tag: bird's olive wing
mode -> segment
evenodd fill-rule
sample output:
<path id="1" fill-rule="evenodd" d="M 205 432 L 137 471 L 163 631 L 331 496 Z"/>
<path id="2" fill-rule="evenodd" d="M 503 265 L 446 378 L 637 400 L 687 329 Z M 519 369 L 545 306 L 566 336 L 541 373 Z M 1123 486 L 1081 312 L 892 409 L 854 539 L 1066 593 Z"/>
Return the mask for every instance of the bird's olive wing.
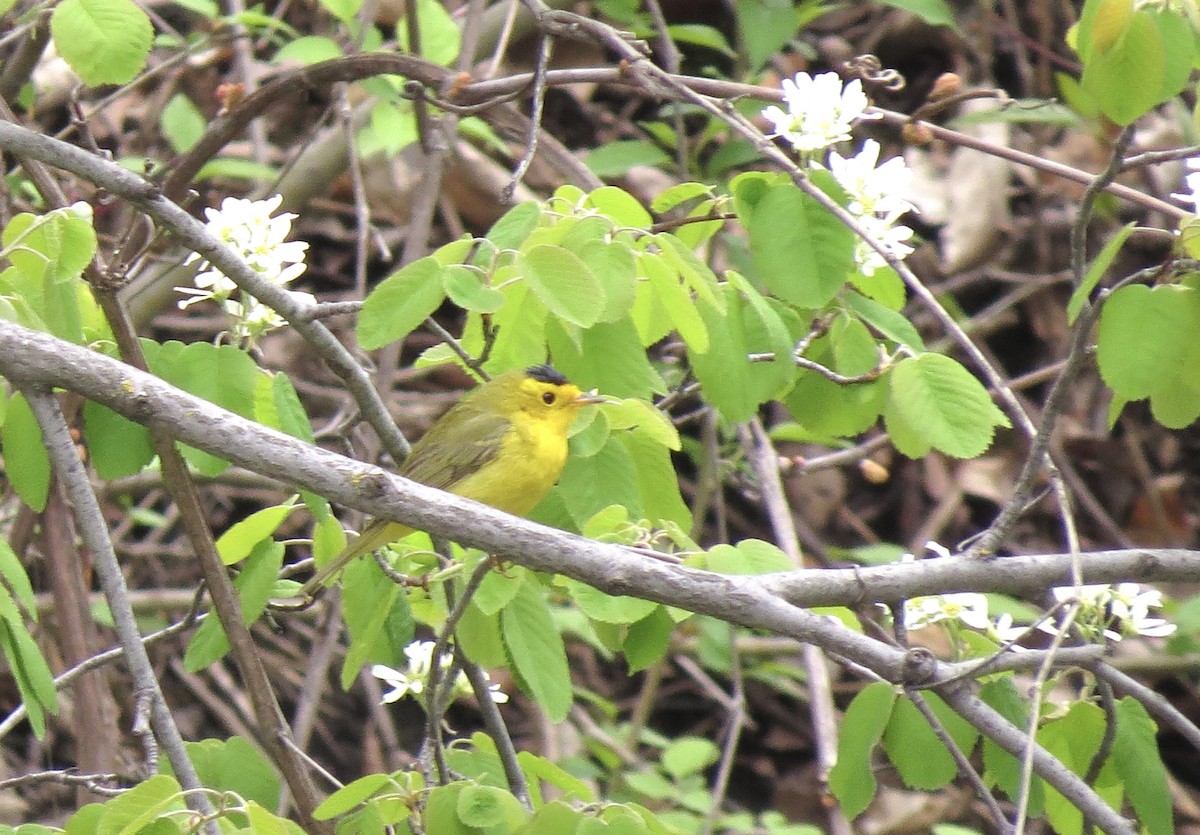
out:
<path id="1" fill-rule="evenodd" d="M 435 424 L 413 448 L 401 469 L 401 474 L 417 482 L 450 492 L 460 480 L 484 467 L 499 455 L 503 440 L 512 425 L 504 417 L 468 407 L 460 403 Z"/>

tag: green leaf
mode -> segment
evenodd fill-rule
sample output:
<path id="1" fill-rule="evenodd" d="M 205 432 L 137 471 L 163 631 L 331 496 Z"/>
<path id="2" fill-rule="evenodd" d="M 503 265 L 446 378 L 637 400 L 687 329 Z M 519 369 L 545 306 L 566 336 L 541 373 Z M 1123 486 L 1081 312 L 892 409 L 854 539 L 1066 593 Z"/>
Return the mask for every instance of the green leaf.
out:
<path id="1" fill-rule="evenodd" d="M 615 323 L 627 317 L 633 306 L 637 290 L 637 275 L 634 254 L 628 247 L 617 241 L 596 240 L 587 242 L 578 249 L 579 256 L 589 266 L 601 285 L 606 299 L 605 307 L 599 316 L 599 321 L 605 323 Z"/>
<path id="2" fill-rule="evenodd" d="M 103 480 L 109 481 L 138 473 L 153 460 L 155 452 L 149 430 L 144 426 L 134 423 L 103 405 L 92 401 L 84 403 L 83 414 L 88 450 L 97 475 Z"/>
<path id="3" fill-rule="evenodd" d="M 466 785 L 458 795 L 456 809 L 459 820 L 470 827 L 485 828 L 499 826 L 504 826 L 506 832 L 510 832 L 526 818 L 527 814 L 521 804 L 512 793 L 496 787 L 479 785 Z"/>
<path id="4" fill-rule="evenodd" d="M 897 697 L 893 687 L 885 682 L 876 682 L 866 686 L 850 703 L 843 718 L 839 732 L 837 761 L 829 774 L 829 785 L 847 817 L 852 819 L 862 813 L 874 798 L 877 787 L 871 760 L 872 751 L 881 738 L 889 722 Z"/>
<path id="5" fill-rule="evenodd" d="M 921 353 L 925 352 L 925 346 L 916 328 L 900 313 L 857 293 L 849 292 L 842 297 L 846 308 L 854 312 L 867 324 L 898 345 L 905 346 L 916 352 Z"/>
<path id="6" fill-rule="evenodd" d="M 984 388 L 975 377 L 956 361 L 938 354 L 926 354 L 902 360 L 891 370 L 889 398 L 885 415 L 890 433 L 895 422 L 901 424 L 921 441 L 953 457 L 972 458 L 982 453 L 991 443 L 996 426 L 1010 426 L 1008 419 L 995 405 Z M 911 453 L 904 445 L 897 447 L 906 455 Z M 907 441 L 894 436 L 893 441 Z"/>
<path id="7" fill-rule="evenodd" d="M 900 777 L 907 787 L 923 790 L 932 790 L 940 788 L 952 781 L 957 773 L 957 766 L 951 754 L 937 737 L 932 727 L 912 702 L 901 698 L 894 706 L 884 737 L 884 747 L 889 759 L 895 766 Z"/>
<path id="8" fill-rule="evenodd" d="M 1068 321 L 1072 325 L 1091 293 L 1110 266 L 1123 245 L 1136 227 L 1136 222 L 1129 222 L 1109 239 L 1088 268 L 1079 287 L 1073 292 L 1067 306 Z"/>
<path id="9" fill-rule="evenodd" d="M 549 311 L 571 323 L 583 327 L 589 327 L 597 323 L 606 303 L 602 286 L 585 263 L 573 253 L 560 247 L 548 245 L 537 245 L 521 255 L 519 262 L 526 280 L 536 296 L 545 304 Z"/>
<path id="10" fill-rule="evenodd" d="M 357 327 L 357 334 L 360 345 L 368 351 L 405 337 L 414 330 L 440 306 L 444 298 L 443 269 L 433 257 L 425 257 L 405 266 L 380 283 L 365 299 Z"/>
<path id="11" fill-rule="evenodd" d="M 944 0 L 881 0 L 881 4 L 910 12 L 932 26 L 946 26 L 956 31 L 961 32 L 954 17 L 953 10 Z"/>
<path id="12" fill-rule="evenodd" d="M 255 547 L 234 583 L 241 603 L 243 621 L 248 626 L 254 623 L 261 615 L 270 599 L 276 578 L 282 565 L 284 545 L 271 539 L 262 539 Z M 229 651 L 229 643 L 219 619 L 214 616 L 206 619 L 197 630 L 185 651 L 184 666 L 190 672 L 195 672 L 220 659 Z"/>
<path id="13" fill-rule="evenodd" d="M 1097 359 L 1101 375 L 1107 385 L 1125 400 L 1138 400 L 1177 386 L 1182 375 L 1195 376 L 1197 352 L 1194 336 L 1200 326 L 1200 294 L 1188 287 L 1174 285 L 1151 288 L 1143 285 L 1133 285 L 1116 290 L 1104 303 L 1097 335 Z"/>
<path id="14" fill-rule="evenodd" d="M 697 182 L 685 182 L 666 189 L 654 197 L 651 203 L 651 207 L 654 212 L 660 214 L 668 212 L 687 201 L 702 197 L 711 197 L 713 192 L 712 187 L 706 184 Z"/>
<path id="15" fill-rule="evenodd" d="M 823 206 L 790 183 L 769 187 L 748 216 L 742 217 L 750 236 L 750 246 L 755 268 L 763 283 L 779 298 L 799 307 L 820 308 L 829 303 L 844 285 L 853 267 L 854 235 Z"/>
<path id="16" fill-rule="evenodd" d="M 584 163 L 593 173 L 602 178 L 613 178 L 622 176 L 635 166 L 665 166 L 671 162 L 671 158 L 658 146 L 645 140 L 622 140 L 601 145 L 592 151 L 584 158 Z"/>
<path id="17" fill-rule="evenodd" d="M 328 820 L 346 813 L 373 796 L 381 790 L 394 784 L 390 774 L 372 773 L 357 779 L 337 790 L 323 801 L 314 811 L 314 817 L 318 820 Z"/>
<path id="18" fill-rule="evenodd" d="M 36 622 L 37 612 L 36 599 L 28 576 L 18 557 L 4 538 L 0 538 L 0 575 L 3 579 L 5 587 L 15 595 L 16 599 L 27 614 Z"/>
<path id="19" fill-rule="evenodd" d="M 718 30 L 713 27 L 701 24 L 672 24 L 667 27 L 667 33 L 676 42 L 689 44 L 706 48 L 730 58 L 736 58 L 737 54 L 730 46 L 724 35 Z"/>
<path id="20" fill-rule="evenodd" d="M 1172 800 L 1165 768 L 1160 755 L 1156 726 L 1143 705 L 1131 697 L 1125 697 L 1118 702 L 1116 711 L 1117 727 L 1112 756 L 1112 761 L 1141 824 L 1150 835 L 1167 835 L 1176 831 L 1173 823 Z"/>
<path id="21" fill-rule="evenodd" d="M 190 760 L 194 765 L 202 783 L 209 790 L 232 792 L 247 800 L 256 802 L 268 808 L 275 808 L 278 803 L 281 789 L 280 779 L 273 766 L 260 749 L 243 737 L 233 736 L 222 740 L 212 739 L 184 743 Z M 170 767 L 164 757 L 161 764 Z"/>
<path id="22" fill-rule="evenodd" d="M 1037 733 L 1037 742 L 1076 774 L 1081 775 L 1088 769 L 1095 754 L 1099 749 L 1105 726 L 1104 712 L 1099 706 L 1085 702 L 1074 702 L 1064 715 L 1044 723 Z M 1047 785 L 1045 806 L 1048 820 L 1057 832 L 1082 832 L 1083 821 L 1082 814 L 1076 806 L 1051 787 Z M 1101 788 L 1098 783 L 1094 788 L 1099 792 Z"/>
<path id="23" fill-rule="evenodd" d="M 344 690 L 349 690 L 362 668 L 369 663 L 382 663 L 392 667 L 403 666 L 403 648 L 413 640 L 415 629 L 414 616 L 403 588 L 389 581 L 383 582 L 379 569 L 369 556 L 353 561 L 344 571 L 343 582 L 344 616 L 351 640 L 341 672 L 341 685 Z"/>
<path id="24" fill-rule="evenodd" d="M 498 251 L 517 250 L 520 246 L 537 227 L 542 212 L 536 203 L 530 202 L 516 205 L 499 218 L 487 232 L 485 239 L 491 242 Z"/>
<path id="25" fill-rule="evenodd" d="M 153 41 L 153 28 L 147 15 L 131 0 L 65 0 L 54 8 L 51 18 L 51 33 L 58 52 L 89 86 L 128 83 L 144 68 Z"/>
<path id="26" fill-rule="evenodd" d="M 1119 31 L 1110 48 L 1098 46 L 1085 63 L 1081 83 L 1083 90 L 1094 97 L 1103 113 L 1119 125 L 1129 125 L 1162 101 L 1162 94 L 1167 78 L 1164 38 L 1154 19 L 1142 11 L 1136 11 Z"/>
<path id="27" fill-rule="evenodd" d="M 626 505 L 634 517 L 642 514 L 635 464 L 626 447 L 611 436 L 596 454 L 587 458 L 574 456 L 568 460 L 557 489 L 576 525 L 581 525 L 601 510 L 615 502 Z"/>
<path id="28" fill-rule="evenodd" d="M 442 273 L 443 284 L 447 297 L 462 309 L 488 314 L 495 313 L 503 304 L 505 296 L 502 292 L 486 285 L 480 272 L 477 268 L 456 264 L 445 266 Z"/>
<path id="29" fill-rule="evenodd" d="M 677 781 L 689 776 L 700 773 L 706 768 L 716 762 L 720 754 L 718 747 L 708 739 L 696 737 L 682 737 L 667 745 L 661 756 L 661 763 L 664 770 Z"/>
<path id="30" fill-rule="evenodd" d="M 353 23 L 362 5 L 362 0 L 319 0 L 321 6 L 332 15 L 344 24 L 349 24 Z"/>
<path id="31" fill-rule="evenodd" d="M 215 544 L 224 565 L 232 565 L 247 557 L 258 544 L 271 536 L 296 508 L 297 496 L 292 496 L 284 504 L 262 509 L 237 522 L 222 534 Z"/>
<path id="32" fill-rule="evenodd" d="M 332 39 L 322 36 L 304 36 L 284 44 L 275 54 L 271 60 L 275 64 L 288 64 L 297 63 L 303 65 L 309 65 L 341 57 L 343 52 L 339 44 Z"/>
<path id="33" fill-rule="evenodd" d="M 38 424 L 25 398 L 18 392 L 9 400 L 6 419 L 0 435 L 0 449 L 3 453 L 5 475 L 22 501 L 35 511 L 40 512 L 45 509 L 49 488 L 51 471 L 47 450 Z"/>
<path id="34" fill-rule="evenodd" d="M 422 820 L 425 832 L 440 835 L 479 835 L 478 830 L 463 823 L 459 818 L 457 812 L 457 800 L 462 791 L 468 784 L 460 781 L 441 786 L 434 787 L 429 793 L 423 812 Z"/>
<path id="35" fill-rule="evenodd" d="M 0 625 L 4 653 L 17 684 L 27 711 L 27 715 L 38 739 L 44 738 L 45 728 L 43 716 L 45 712 L 58 713 L 57 693 L 50 669 L 36 642 L 18 617 L 6 617 Z"/>
<path id="36" fill-rule="evenodd" d="M 660 606 L 656 602 L 628 596 L 611 596 L 580 581 L 562 577 L 558 581 L 567 591 L 576 604 L 591 619 L 612 624 L 630 624 L 643 619 Z"/>
<path id="37" fill-rule="evenodd" d="M 745 49 L 745 59 L 751 71 L 758 71 L 796 34 L 797 20 L 795 5 L 789 0 L 740 0 L 735 5 L 740 39 Z"/>
<path id="38" fill-rule="evenodd" d="M 547 341 L 555 366 L 584 391 L 596 389 L 605 396 L 638 398 L 644 400 L 650 398 L 655 390 L 662 390 L 663 384 L 653 368 L 646 353 L 640 346 L 635 327 L 627 317 L 614 323 L 599 323 L 579 334 L 578 348 L 556 322 L 550 322 L 546 332 Z"/>
<path id="39" fill-rule="evenodd" d="M 612 431 L 633 430 L 647 438 L 671 450 L 677 451 L 682 448 L 678 431 L 669 418 L 646 400 L 638 398 L 628 398 L 616 402 L 610 401 L 600 407 Z"/>
<path id="40" fill-rule="evenodd" d="M 622 645 L 622 649 L 631 674 L 648 668 L 664 659 L 670 646 L 670 639 L 675 627 L 675 622 L 664 607 L 658 605 L 649 615 L 630 625 Z"/>
<path id="41" fill-rule="evenodd" d="M 980 689 L 980 698 L 1016 727 L 1023 728 L 1028 724 L 1028 704 L 1018 691 L 1010 675 L 993 679 L 984 683 Z M 984 737 L 983 746 L 983 760 L 986 773 L 1010 799 L 1015 801 L 1019 795 L 1022 783 L 1022 769 L 1020 761 L 989 738 Z M 1034 776 L 1030 787 L 1029 802 L 1030 814 L 1035 817 L 1041 815 L 1044 805 L 1044 785 L 1040 777 Z"/>
<path id="42" fill-rule="evenodd" d="M 638 273 L 648 279 L 649 293 L 640 292 L 633 313 L 643 345 L 656 341 L 672 327 L 677 331 L 691 352 L 705 353 L 710 347 L 708 330 L 696 304 L 680 280 L 678 275 L 659 254 L 640 253 L 636 260 Z M 637 322 L 639 312 L 646 321 Z"/>
<path id="43" fill-rule="evenodd" d="M 104 811 L 97 824 L 94 835 L 134 835 L 165 812 L 186 810 L 182 790 L 175 778 L 162 774 L 153 776 L 104 804 Z"/>
<path id="44" fill-rule="evenodd" d="M 527 579 L 514 599 L 502 612 L 500 618 L 503 638 L 513 669 L 523 687 L 545 711 L 550 722 L 562 722 L 566 717 L 572 702 L 571 680 L 562 638 L 553 622 L 541 588 L 533 579 Z"/>
<path id="45" fill-rule="evenodd" d="M 165 105 L 160 115 L 160 124 L 164 134 L 176 154 L 182 154 L 194 147 L 204 134 L 207 127 L 207 121 L 193 102 L 185 94 L 177 93 Z"/>
<path id="46" fill-rule="evenodd" d="M 693 522 L 690 508 L 683 500 L 680 492 L 678 475 L 667 447 L 643 433 L 615 434 L 615 439 L 623 445 L 634 462 L 642 515 L 660 525 L 667 521 L 689 530 Z M 626 504 L 626 512 L 631 510 Z"/>
<path id="47" fill-rule="evenodd" d="M 437 0 L 417 0 L 416 5 L 420 44 L 420 56 L 442 66 L 449 66 L 458 55 L 461 48 L 461 34 L 457 25 L 442 3 Z M 400 50 L 404 52 L 413 52 L 409 45 L 407 21 L 401 20 L 397 26 L 397 38 Z"/>
<path id="48" fill-rule="evenodd" d="M 488 571 L 472 599 L 475 606 L 485 615 L 496 615 L 519 593 L 528 571 L 520 566 L 511 566 L 502 571 Z"/>
<path id="49" fill-rule="evenodd" d="M 770 543 L 755 539 L 741 540 L 736 546 L 721 544 L 715 546 L 706 553 L 705 560 L 708 569 L 718 573 L 734 575 L 756 575 L 777 572 L 790 571 L 796 567 L 784 552 Z"/>
<path id="50" fill-rule="evenodd" d="M 653 223 L 653 218 L 636 198 L 618 187 L 606 186 L 592 191 L 587 197 L 585 205 L 594 209 L 613 220 L 617 225 L 641 230 L 648 229 Z"/>

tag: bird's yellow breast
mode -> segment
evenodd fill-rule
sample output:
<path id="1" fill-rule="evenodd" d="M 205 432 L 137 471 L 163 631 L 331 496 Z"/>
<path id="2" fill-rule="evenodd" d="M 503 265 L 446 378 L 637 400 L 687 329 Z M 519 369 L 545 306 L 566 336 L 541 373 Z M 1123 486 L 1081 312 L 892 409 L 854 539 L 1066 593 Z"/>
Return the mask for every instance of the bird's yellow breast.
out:
<path id="1" fill-rule="evenodd" d="M 498 458 L 500 465 L 488 465 L 465 478 L 451 489 L 453 493 L 491 506 L 511 514 L 520 516 L 528 514 L 555 484 L 566 462 L 568 447 L 565 430 L 548 426 L 544 418 L 519 412 L 510 417 L 512 425 L 502 442 Z"/>

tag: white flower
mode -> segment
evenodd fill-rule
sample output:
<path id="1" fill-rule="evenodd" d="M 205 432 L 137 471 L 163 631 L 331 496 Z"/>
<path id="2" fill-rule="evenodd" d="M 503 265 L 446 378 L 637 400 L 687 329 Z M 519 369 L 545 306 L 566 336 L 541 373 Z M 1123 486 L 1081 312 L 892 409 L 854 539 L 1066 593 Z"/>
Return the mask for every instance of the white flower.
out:
<path id="1" fill-rule="evenodd" d="M 1012 615 L 1008 613 L 1002 613 L 987 629 L 988 635 L 1002 645 L 1020 640 L 1029 630 L 1028 626 L 1018 624 L 1014 625 Z M 1019 646 L 1014 648 L 1021 649 Z"/>
<path id="2" fill-rule="evenodd" d="M 308 243 L 300 241 L 286 241 L 296 214 L 286 213 L 271 217 L 282 201 L 281 195 L 258 201 L 229 197 L 222 201 L 220 209 L 205 208 L 207 230 L 231 248 L 267 281 L 283 286 L 299 277 L 307 269 L 304 261 Z M 201 261 L 200 270 L 193 280 L 195 287 L 178 287 L 174 289 L 189 297 L 179 301 L 179 307 L 184 308 L 199 301 L 210 300 L 221 303 L 233 319 L 231 331 L 235 337 L 253 342 L 261 335 L 286 323 L 276 313 L 244 293 L 240 299 L 232 298 L 239 288 L 231 279 L 195 253 L 186 258 L 185 265 Z"/>
<path id="3" fill-rule="evenodd" d="M 419 697 L 425 692 L 425 683 L 433 668 L 433 651 L 435 643 L 431 641 L 416 641 L 406 646 L 403 651 L 408 659 L 407 671 L 400 671 L 382 664 L 372 665 L 371 674 L 390 685 L 391 689 L 382 696 L 383 703 L 392 703 L 408 695 Z M 471 688 L 466 675 L 461 671 L 454 681 L 452 693 L 455 697 L 471 694 Z M 500 690 L 500 684 L 489 684 L 489 690 L 494 703 L 501 704 L 508 701 L 508 695 Z M 452 658 L 448 652 L 441 656 L 440 665 L 443 673 L 451 668 Z"/>
<path id="4" fill-rule="evenodd" d="M 901 260 L 914 250 L 907 242 L 914 233 L 909 227 L 896 223 L 906 211 L 915 211 L 915 207 L 908 199 L 913 173 L 901 156 L 892 157 L 879 165 L 880 144 L 868 138 L 857 155 L 849 158 L 843 157 L 835 151 L 829 153 L 829 171 L 851 199 L 846 209 L 857 218 L 870 238 L 880 244 L 888 253 Z M 868 276 L 887 264 L 884 256 L 864 240 L 860 240 L 856 248 L 855 257 L 861 271 Z"/>
<path id="5" fill-rule="evenodd" d="M 1121 583 L 1116 586 L 1104 585 L 1081 586 L 1077 595 L 1071 587 L 1052 588 L 1053 596 L 1060 602 L 1078 601 L 1080 608 L 1075 621 L 1084 633 L 1094 636 L 1101 635 L 1115 642 L 1129 636 L 1163 637 L 1174 633 L 1177 627 L 1164 619 L 1149 616 L 1149 609 L 1162 607 L 1162 593 L 1153 589 L 1142 589 L 1137 583 Z M 1051 633 L 1056 631 L 1055 624 L 1047 623 L 1039 628 Z"/>
<path id="6" fill-rule="evenodd" d="M 764 109 L 761 114 L 775 126 L 771 135 L 784 138 L 797 150 L 803 152 L 818 150 L 850 138 L 850 130 L 854 121 L 865 117 L 864 112 L 869 104 L 860 80 L 854 79 L 843 87 L 840 77 L 834 72 L 823 73 L 813 77 L 801 71 L 792 79 L 784 79 L 782 85 L 786 110 L 773 105 Z"/>
<path id="7" fill-rule="evenodd" d="M 1186 194 L 1178 193 L 1172 193 L 1170 196 L 1185 203 L 1192 203 L 1192 213 L 1200 213 L 1200 169 L 1200 157 L 1186 160 L 1185 165 L 1194 172 L 1185 176 L 1185 183 L 1190 193 Z"/>
<path id="8" fill-rule="evenodd" d="M 905 610 L 905 624 L 911 628 L 917 628 L 946 620 L 957 620 L 968 626 L 978 629 L 988 629 L 991 625 L 988 615 L 988 601 L 983 595 L 974 593 L 955 593 L 943 595 L 920 597 L 906 601 Z"/>

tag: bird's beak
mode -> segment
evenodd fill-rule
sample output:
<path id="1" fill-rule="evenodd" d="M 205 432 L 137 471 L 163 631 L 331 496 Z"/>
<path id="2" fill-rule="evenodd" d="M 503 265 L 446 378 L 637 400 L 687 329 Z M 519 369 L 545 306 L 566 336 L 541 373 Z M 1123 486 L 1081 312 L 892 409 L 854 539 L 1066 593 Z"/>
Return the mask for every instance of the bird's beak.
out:
<path id="1" fill-rule="evenodd" d="M 581 406 L 595 404 L 600 404 L 609 402 L 608 398 L 598 394 L 594 391 L 590 392 L 584 392 L 580 394 L 575 398 L 574 402 Z"/>

